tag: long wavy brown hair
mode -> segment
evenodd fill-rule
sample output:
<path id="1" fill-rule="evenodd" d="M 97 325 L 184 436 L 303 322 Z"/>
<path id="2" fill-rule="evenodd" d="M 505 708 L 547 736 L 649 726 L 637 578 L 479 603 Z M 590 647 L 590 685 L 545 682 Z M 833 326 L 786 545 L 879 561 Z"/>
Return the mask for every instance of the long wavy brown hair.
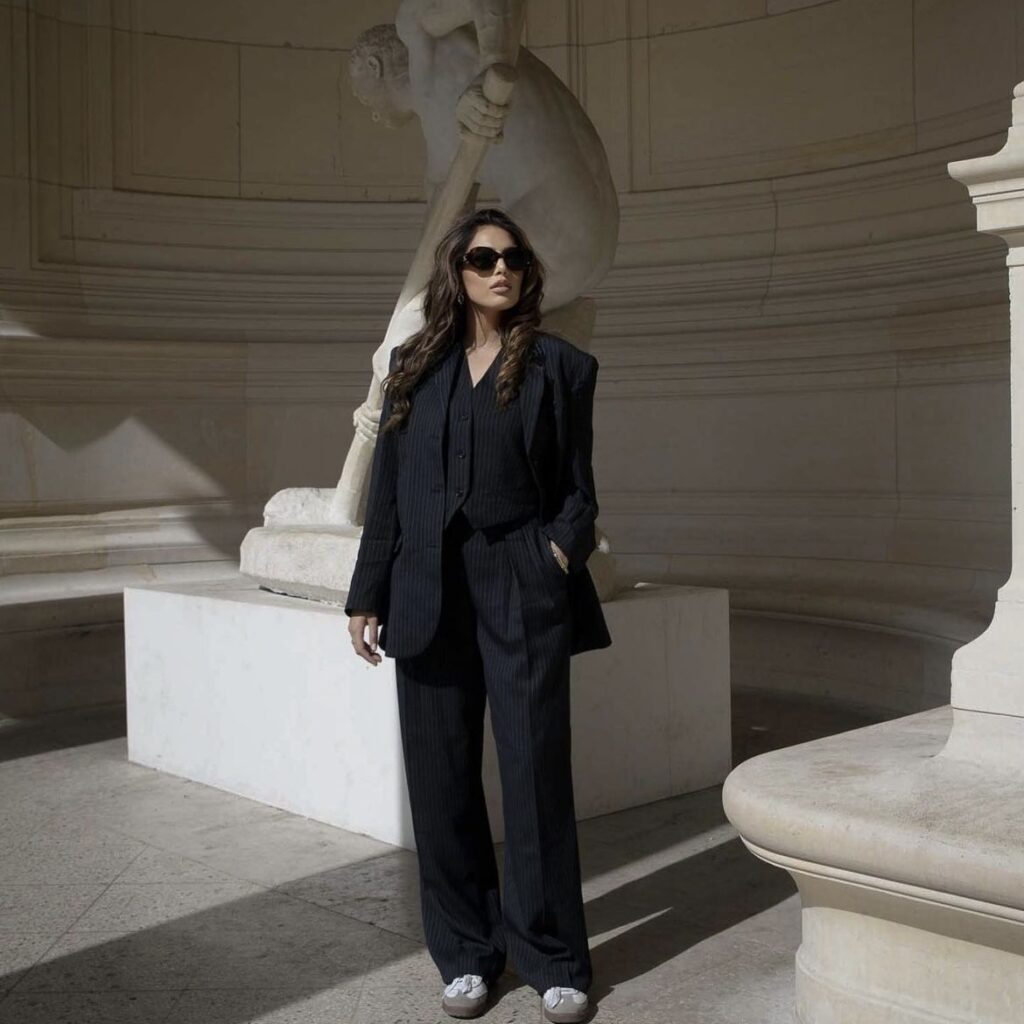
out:
<path id="1" fill-rule="evenodd" d="M 463 293 L 460 259 L 465 254 L 478 227 L 487 224 L 503 227 L 514 239 L 515 244 L 533 252 L 524 231 L 501 209 L 484 208 L 458 218 L 436 247 L 433 268 L 424 299 L 424 326 L 398 348 L 394 370 L 387 375 L 381 385 L 392 404 L 392 414 L 381 430 L 400 429 L 411 411 L 412 394 L 419 380 L 444 354 L 450 345 L 462 343 L 471 306 L 469 300 L 457 301 Z M 531 265 L 525 269 L 518 303 L 503 313 L 498 333 L 505 356 L 495 383 L 498 408 L 505 408 L 517 395 L 541 317 L 540 308 L 543 294 L 544 270 L 535 253 Z"/>

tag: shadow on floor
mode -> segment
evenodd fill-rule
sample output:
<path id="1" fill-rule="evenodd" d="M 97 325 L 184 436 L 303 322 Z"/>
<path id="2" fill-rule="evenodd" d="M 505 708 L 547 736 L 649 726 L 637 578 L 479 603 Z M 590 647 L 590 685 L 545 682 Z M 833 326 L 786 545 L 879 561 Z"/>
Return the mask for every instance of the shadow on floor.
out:
<path id="1" fill-rule="evenodd" d="M 25 719 L 0 718 L 0 763 L 53 751 L 68 749 L 126 735 L 126 706 L 122 703 L 53 713 Z"/>
<path id="2" fill-rule="evenodd" d="M 182 856 L 196 876 L 178 875 L 170 883 L 137 871 L 83 893 L 82 914 L 18 970 L 17 957 L 5 956 L 0 985 L 0 1024 L 39 1024 L 78 1019 L 165 1021 L 186 1024 L 243 1024 L 254 1019 L 366 1021 L 436 1019 L 438 975 L 423 950 L 415 853 L 398 850 L 269 887 L 247 883 Z M 580 822 L 580 842 L 585 891 L 588 931 L 604 937 L 593 950 L 596 998 L 783 902 L 797 891 L 788 875 L 753 858 L 730 830 L 721 808 L 720 786 Z M 881 720 L 806 701 L 740 693 L 734 701 L 735 763 L 762 751 Z M 72 748 L 124 736 L 124 707 L 97 709 L 0 727 L 0 762 L 61 750 L 60 758 L 75 757 Z M 495 989 L 499 999 L 511 996 L 502 1013 L 514 1012 L 517 998 L 536 998 L 510 970 Z M 73 846 L 66 851 L 67 876 L 53 878 L 49 887 L 73 893 L 75 856 Z M 113 1006 L 118 1000 L 131 1000 L 131 1011 Z M 215 824 L 196 823 L 194 828 L 217 829 Z M 214 905 L 196 906 L 199 896 Z"/>

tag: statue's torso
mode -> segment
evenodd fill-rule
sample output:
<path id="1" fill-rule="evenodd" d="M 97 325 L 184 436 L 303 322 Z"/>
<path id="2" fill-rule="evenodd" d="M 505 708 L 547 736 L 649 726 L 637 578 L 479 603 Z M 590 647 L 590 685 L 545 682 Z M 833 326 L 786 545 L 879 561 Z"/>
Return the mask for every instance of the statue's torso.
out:
<path id="1" fill-rule="evenodd" d="M 553 308 L 577 296 L 603 277 L 614 258 L 618 232 L 619 207 L 604 146 L 583 108 L 554 72 L 523 46 L 517 58 L 518 77 L 503 129 L 503 141 L 488 148 L 478 176 L 484 191 L 500 197 L 501 204 L 521 223 L 548 267 L 545 308 Z M 429 187 L 443 181 L 461 142 L 455 112 L 458 99 L 477 73 L 478 47 L 472 26 L 465 25 L 437 39 L 420 33 L 407 41 L 412 104 L 421 122 L 427 150 L 426 181 Z"/>
<path id="2" fill-rule="evenodd" d="M 575 176 L 582 168 L 597 177 L 611 178 L 604 148 L 583 108 L 555 74 L 526 48 L 521 46 L 517 62 L 518 79 L 503 130 L 504 141 L 490 149 L 482 171 L 483 184 L 501 183 L 523 193 L 530 189 L 521 185 L 555 173 L 556 181 L 562 168 L 567 176 Z M 462 26 L 415 54 L 410 49 L 410 76 L 414 106 L 421 121 L 428 150 L 428 176 L 431 181 L 442 180 L 460 141 L 454 112 L 457 101 L 477 73 L 477 43 L 471 26 Z M 503 197 L 509 194 L 505 187 L 499 191 Z M 543 165 L 544 173 L 533 169 Z"/>

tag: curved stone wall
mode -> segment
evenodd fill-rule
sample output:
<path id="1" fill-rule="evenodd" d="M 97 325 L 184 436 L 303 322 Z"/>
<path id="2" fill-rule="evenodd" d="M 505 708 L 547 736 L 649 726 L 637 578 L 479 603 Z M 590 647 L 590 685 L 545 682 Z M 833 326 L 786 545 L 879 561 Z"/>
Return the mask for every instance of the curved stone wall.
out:
<path id="1" fill-rule="evenodd" d="M 530 3 L 525 41 L 578 95 L 604 139 L 620 194 L 622 220 L 616 265 L 598 290 L 596 447 L 602 523 L 628 576 L 730 587 L 735 682 L 824 694 L 905 711 L 946 700 L 950 651 L 982 629 L 1009 565 L 1008 314 L 1002 243 L 976 235 L 971 204 L 945 163 L 1000 147 L 1023 42 L 1024 5 L 1016 0 L 691 0 L 600 0 L 561 5 Z M 396 4 L 258 0 L 97 0 L 0 3 L 0 167 L 0 431 L 5 453 L 0 481 L 0 647 L 16 670 L 0 688 L 1 710 L 14 712 L 94 699 L 120 668 L 118 587 L 131 578 L 232 570 L 241 537 L 277 488 L 335 483 L 351 436 L 351 412 L 364 395 L 369 355 L 381 335 L 420 229 L 423 147 L 415 122 L 393 132 L 373 124 L 346 85 L 347 49 L 361 30 L 392 15 Z"/>

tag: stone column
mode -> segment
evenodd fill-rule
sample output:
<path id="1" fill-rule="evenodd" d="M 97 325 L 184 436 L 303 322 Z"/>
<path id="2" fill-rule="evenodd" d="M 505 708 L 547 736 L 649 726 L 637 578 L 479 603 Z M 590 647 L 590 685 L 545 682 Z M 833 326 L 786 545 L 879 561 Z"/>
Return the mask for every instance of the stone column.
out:
<path id="1" fill-rule="evenodd" d="M 1024 406 L 1024 186 L 1024 82 L 1014 88 L 1011 125 L 1004 148 L 992 155 L 949 163 L 949 174 L 967 187 L 976 207 L 978 230 L 1000 236 L 1007 242 L 1011 333 L 1011 371 L 1012 570 L 1007 582 L 999 589 L 993 619 L 987 630 L 955 653 L 952 664 L 951 693 L 954 721 L 950 737 L 940 756 L 961 759 L 1024 770 Z"/>
<path id="2" fill-rule="evenodd" d="M 954 655 L 951 705 L 764 754 L 741 763 L 726 779 L 722 799 L 728 816 L 753 854 L 790 872 L 801 891 L 802 939 L 795 963 L 795 1015 L 800 1024 L 1015 1024 L 1024 1021 L 1024 562 L 1024 405 L 1024 86 L 1014 90 L 1013 123 L 1005 145 L 996 155 L 951 163 L 948 172 L 967 187 L 976 206 L 979 230 L 999 235 L 1007 242 L 1011 315 L 1012 571 L 1000 589 L 991 627 Z"/>

